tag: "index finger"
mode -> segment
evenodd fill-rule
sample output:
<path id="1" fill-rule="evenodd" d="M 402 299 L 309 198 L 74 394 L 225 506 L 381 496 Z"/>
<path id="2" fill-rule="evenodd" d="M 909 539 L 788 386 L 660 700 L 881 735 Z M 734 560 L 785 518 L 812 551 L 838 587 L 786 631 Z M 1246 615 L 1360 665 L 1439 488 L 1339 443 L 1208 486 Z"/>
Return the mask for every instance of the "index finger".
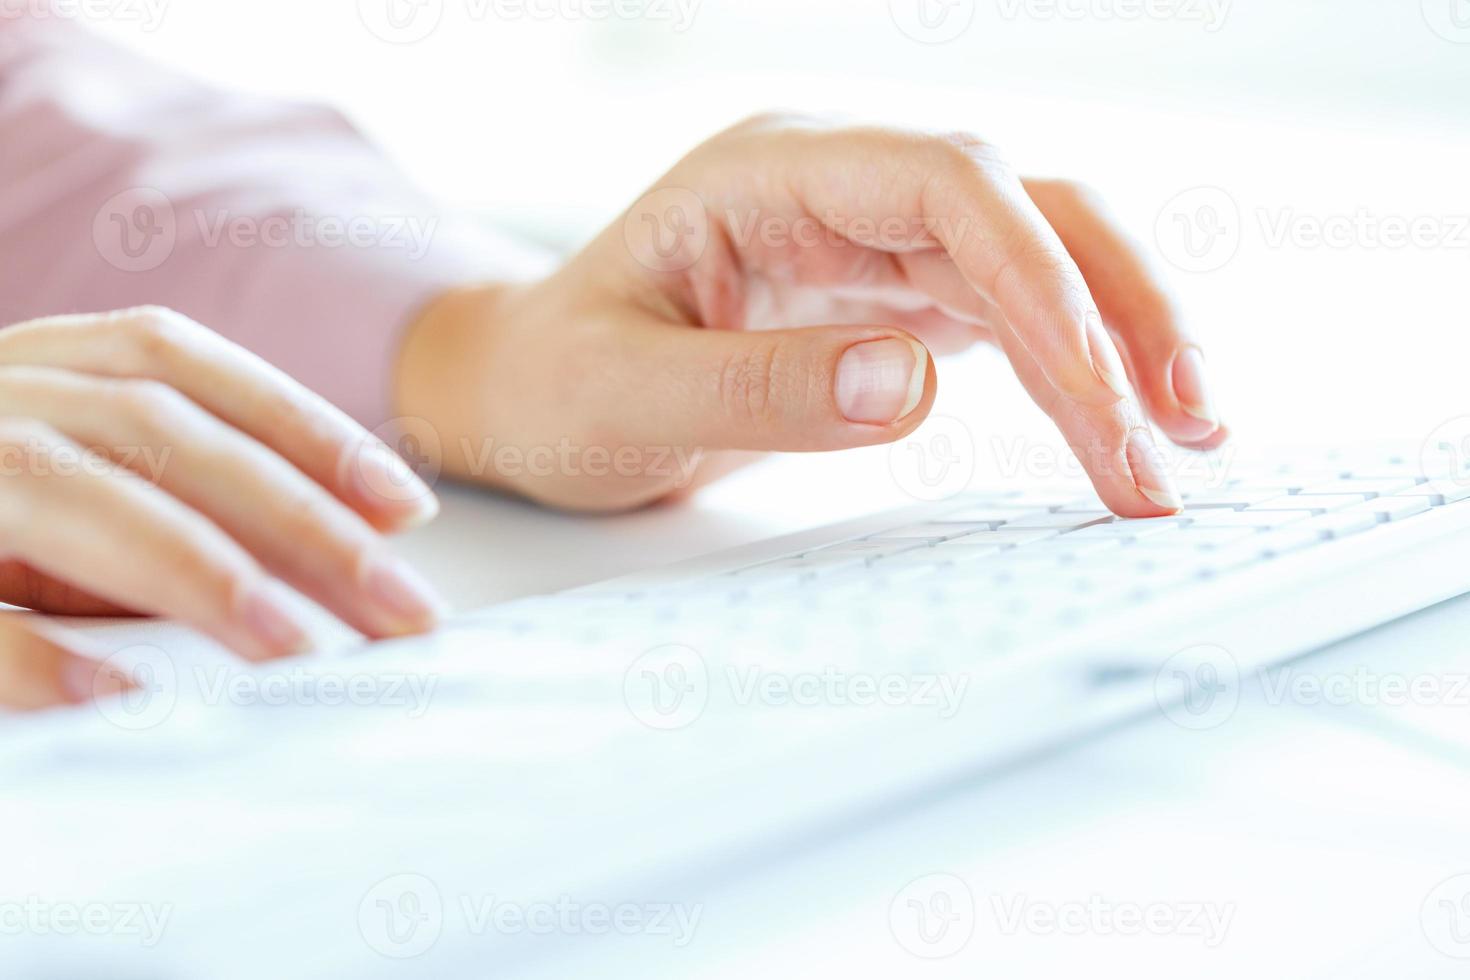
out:
<path id="1" fill-rule="evenodd" d="M 921 221 L 925 233 L 906 245 L 874 240 L 857 243 L 897 251 L 943 248 L 967 286 L 996 303 L 1009 336 L 1002 346 L 1029 390 L 1073 440 L 1083 428 L 1114 434 L 1121 419 L 1139 415 L 1122 361 L 1079 268 L 1013 171 L 982 141 L 963 134 L 938 137 L 884 131 L 850 131 L 812 133 L 784 176 L 810 215 L 879 218 L 898 216 Z M 1091 477 L 1114 509 L 1127 513 L 1168 511 L 1177 505 L 1172 484 L 1161 474 L 1151 474 L 1148 489 L 1128 486 L 1094 453 L 1082 455 Z"/>
<path id="2" fill-rule="evenodd" d="M 966 133 L 938 136 L 881 130 L 812 131 L 788 164 L 787 182 L 808 212 L 820 218 L 911 219 L 922 224 L 926 234 L 906 245 L 855 236 L 857 243 L 884 249 L 943 247 L 969 286 L 994 301 L 1022 347 L 1030 354 L 1050 384 L 1071 400 L 1102 407 L 1132 396 L 1123 365 L 1080 270 L 1015 173 L 992 146 Z"/>

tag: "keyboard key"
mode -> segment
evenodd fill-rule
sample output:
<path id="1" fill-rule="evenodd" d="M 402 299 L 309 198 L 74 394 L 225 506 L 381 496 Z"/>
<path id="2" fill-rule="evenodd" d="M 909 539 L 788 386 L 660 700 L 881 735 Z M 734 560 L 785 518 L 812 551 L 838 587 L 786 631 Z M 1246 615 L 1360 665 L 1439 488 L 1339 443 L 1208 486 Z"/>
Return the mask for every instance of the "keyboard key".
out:
<path id="1" fill-rule="evenodd" d="M 989 545 L 1012 546 L 1024 545 L 1058 536 L 1062 530 L 1055 528 L 1014 528 L 1003 526 L 996 529 L 970 534 L 959 540 L 968 545 Z M 939 543 L 935 548 L 953 547 L 955 544 Z"/>
<path id="2" fill-rule="evenodd" d="M 867 539 L 865 540 L 844 542 L 807 553 L 801 557 L 824 558 L 839 556 L 863 555 L 869 559 L 879 558 L 927 547 L 926 541 L 909 539 L 904 540 Z"/>
<path id="3" fill-rule="evenodd" d="M 1049 513 L 1007 522 L 999 527 L 1008 530 L 1049 529 L 1064 531 L 1111 521 L 1113 516 L 1107 512 L 1092 512 L 1088 513 L 1062 514 Z"/>
<path id="4" fill-rule="evenodd" d="M 1379 521 L 1386 522 L 1399 520 L 1426 512 L 1431 509 L 1430 501 L 1424 497 L 1380 497 L 1345 509 L 1344 513 L 1367 511 L 1376 514 Z"/>
<path id="5" fill-rule="evenodd" d="M 979 531 L 990 531 L 995 525 L 991 523 L 945 523 L 933 522 L 906 526 L 880 532 L 864 540 L 898 541 L 911 540 L 939 541 L 970 534 Z"/>
<path id="6" fill-rule="evenodd" d="M 1264 511 L 1303 510 L 1318 514 L 1328 513 L 1348 507 L 1355 503 L 1371 499 L 1369 494 L 1339 494 L 1311 495 L 1300 494 L 1277 497 L 1260 504 L 1253 505 L 1247 510 Z"/>
<path id="7" fill-rule="evenodd" d="M 1270 554 L 1259 542 L 1252 540 L 1211 550 L 1193 553 L 1192 567 L 1196 574 L 1216 576 L 1267 561 Z"/>
<path id="8" fill-rule="evenodd" d="M 1315 531 L 1327 537 L 1337 538 L 1343 537 L 1373 528 L 1378 524 L 1378 516 L 1371 511 L 1358 511 L 1344 510 L 1312 517 L 1296 526 L 1309 531 Z"/>
<path id="9" fill-rule="evenodd" d="M 1297 521 L 1304 520 L 1311 516 L 1312 510 L 1284 510 L 1276 511 L 1247 509 L 1243 511 L 1186 511 L 1186 515 L 1193 519 L 1192 527 L 1204 527 L 1227 528 L 1234 527 L 1263 529 L 1283 526 Z"/>
<path id="10" fill-rule="evenodd" d="M 1274 487 L 1266 489 L 1240 487 L 1238 488 L 1225 488 L 1184 493 L 1182 497 L 1187 509 L 1220 507 L 1241 508 L 1254 504 L 1261 503 L 1280 495 L 1280 491 Z"/>
<path id="11" fill-rule="evenodd" d="M 728 577 L 743 580 L 753 578 L 798 578 L 829 574 L 834 572 L 863 567 L 868 562 L 864 554 L 847 554 L 814 552 L 804 557 L 788 558 L 752 566 L 735 571 Z"/>
<path id="12" fill-rule="evenodd" d="M 1211 549 L 1259 536 L 1263 530 L 1259 528 L 1246 526 L 1234 527 L 1202 527 L 1188 525 L 1179 528 L 1176 533 L 1155 535 L 1141 539 L 1140 546 L 1147 547 Z"/>
<path id="13" fill-rule="evenodd" d="M 1128 539 L 1098 537 L 1078 538 L 1076 534 L 1068 534 L 1041 543 L 1018 549 L 1014 553 L 1017 558 L 1030 554 L 1047 554 L 1056 556 L 1061 560 L 1073 562 L 1092 558 L 1100 552 L 1105 553 L 1120 549 L 1128 543 Z"/>
<path id="14" fill-rule="evenodd" d="M 1084 540 L 1096 538 L 1117 539 L 1144 538 L 1178 530 L 1187 519 L 1169 518 L 1152 518 L 1150 519 L 1120 520 L 1111 523 L 1090 525 L 1066 534 L 1063 540 Z"/>
<path id="15" fill-rule="evenodd" d="M 1410 476 L 1400 478 L 1365 480 L 1343 479 L 1314 485 L 1304 489 L 1301 493 L 1314 495 L 1325 494 L 1363 494 L 1371 496 L 1394 494 L 1416 486 L 1416 480 Z"/>
<path id="16" fill-rule="evenodd" d="M 1396 495 L 1403 497 L 1423 497 L 1429 499 L 1432 506 L 1436 507 L 1465 500 L 1470 497 L 1470 481 L 1461 482 L 1454 480 L 1437 480 L 1415 486 Z"/>
<path id="17" fill-rule="evenodd" d="M 960 542 L 950 542 L 938 546 L 921 548 L 886 557 L 874 565 L 879 569 L 898 564 L 925 564 L 963 563 L 991 557 L 999 554 L 1006 550 L 1002 545 L 973 545 Z M 1011 552 L 1016 555 L 1022 554 L 1025 549 Z"/>
<path id="18" fill-rule="evenodd" d="M 1066 505 L 1052 509 L 1053 513 L 1066 515 L 1110 513 L 1102 503 L 1095 498 L 1072 501 Z"/>
<path id="19" fill-rule="evenodd" d="M 1010 520 L 1050 513 L 1045 509 L 1029 505 L 1012 507 L 986 505 L 966 508 L 937 515 L 932 519 L 932 523 L 985 523 L 998 524 Z"/>
<path id="20" fill-rule="evenodd" d="M 1264 533 L 1252 541 L 1272 556 L 1279 556 L 1288 554 L 1321 544 L 1326 540 L 1321 531 L 1299 524 L 1294 524 L 1288 527 Z"/>

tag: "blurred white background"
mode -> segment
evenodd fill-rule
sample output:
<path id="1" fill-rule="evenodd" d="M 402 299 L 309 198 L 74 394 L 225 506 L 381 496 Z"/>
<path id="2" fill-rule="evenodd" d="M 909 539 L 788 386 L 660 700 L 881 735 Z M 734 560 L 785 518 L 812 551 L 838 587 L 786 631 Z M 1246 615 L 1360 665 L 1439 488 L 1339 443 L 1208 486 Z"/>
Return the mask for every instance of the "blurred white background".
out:
<path id="1" fill-rule="evenodd" d="M 341 106 L 436 194 L 536 235 L 571 246 L 608 222 L 690 146 L 748 113 L 773 108 L 832 111 L 908 125 L 971 129 L 999 145 L 1023 171 L 1076 177 L 1101 189 L 1169 272 L 1207 349 L 1229 422 L 1249 439 L 1294 442 L 1368 435 L 1417 438 L 1470 407 L 1463 366 L 1470 351 L 1470 192 L 1470 3 L 1465 0 L 580 0 L 150 0 L 156 16 L 123 19 L 116 10 L 150 8 L 146 0 L 99 0 L 98 28 L 161 59 L 232 86 Z M 1050 432 L 988 351 L 942 366 L 940 411 L 979 421 L 982 431 Z"/>

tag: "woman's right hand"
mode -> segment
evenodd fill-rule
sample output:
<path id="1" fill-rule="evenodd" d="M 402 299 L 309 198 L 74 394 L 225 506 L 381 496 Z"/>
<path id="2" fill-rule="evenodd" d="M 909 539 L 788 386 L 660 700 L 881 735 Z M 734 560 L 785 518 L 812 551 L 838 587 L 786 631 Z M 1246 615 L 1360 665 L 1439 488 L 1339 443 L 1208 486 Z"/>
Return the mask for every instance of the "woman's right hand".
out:
<path id="1" fill-rule="evenodd" d="M 176 313 L 148 307 L 115 313 L 42 319 L 0 331 L 0 602 L 62 615 L 156 614 L 193 625 L 248 659 L 258 661 L 302 652 L 310 641 L 287 585 L 305 594 L 366 635 L 384 637 L 422 631 L 433 624 L 442 606 L 433 589 L 387 550 L 381 534 L 423 523 L 437 512 L 437 499 L 397 455 L 335 408 L 253 355 Z M 79 702 L 124 688 L 127 680 L 98 668 L 83 642 L 34 617 L 0 613 L 0 706 L 27 709 Z"/>

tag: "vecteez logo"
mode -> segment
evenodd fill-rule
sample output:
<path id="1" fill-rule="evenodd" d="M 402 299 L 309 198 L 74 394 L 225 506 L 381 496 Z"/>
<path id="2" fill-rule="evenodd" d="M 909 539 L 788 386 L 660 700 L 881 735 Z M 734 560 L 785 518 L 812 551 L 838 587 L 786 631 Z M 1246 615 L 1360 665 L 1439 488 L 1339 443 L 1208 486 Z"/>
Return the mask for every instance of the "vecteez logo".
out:
<path id="1" fill-rule="evenodd" d="M 978 452 L 974 437 L 969 427 L 961 420 L 950 416 L 931 416 L 915 432 L 891 445 L 888 454 L 889 471 L 898 487 L 916 500 L 934 502 L 946 500 L 966 490 L 972 483 L 976 472 Z"/>
<path id="2" fill-rule="evenodd" d="M 1166 660 L 1155 675 L 1155 700 L 1162 714 L 1179 727 L 1195 731 L 1212 729 L 1224 724 L 1233 716 L 1239 704 L 1241 692 L 1241 674 L 1237 661 L 1229 651 L 1217 645 L 1200 644 L 1179 651 Z"/>
<path id="3" fill-rule="evenodd" d="M 125 190 L 108 199 L 96 212 L 93 227 L 93 243 L 99 254 L 107 263 L 120 271 L 131 273 L 149 272 L 161 267 L 172 255 L 179 239 L 177 217 L 171 201 L 162 191 L 145 186 Z"/>
<path id="4" fill-rule="evenodd" d="M 1239 207 L 1231 195 L 1220 187 L 1202 186 L 1183 191 L 1171 198 L 1160 211 L 1155 224 L 1155 240 L 1160 253 L 1172 264 L 1183 271 L 1195 273 L 1213 272 L 1222 268 L 1234 258 L 1242 239 L 1242 222 Z"/>
<path id="5" fill-rule="evenodd" d="M 1470 0 L 1421 0 L 1421 11 L 1425 22 L 1435 34 L 1447 41 L 1458 44 L 1470 44 Z"/>
<path id="6" fill-rule="evenodd" d="M 398 874 L 380 881 L 365 894 L 359 904 L 357 921 L 360 935 L 368 946 L 380 955 L 395 959 L 413 958 L 428 952 L 438 941 L 443 931 L 444 917 L 443 899 L 435 883 L 425 876 L 416 874 Z"/>
<path id="7" fill-rule="evenodd" d="M 640 722 L 650 728 L 662 731 L 671 731 L 685 728 L 694 723 L 704 712 L 710 696 L 710 678 L 706 663 L 698 652 L 686 646 L 671 644 L 652 649 L 639 656 L 625 672 L 623 689 L 625 704 L 632 715 Z"/>
<path id="8" fill-rule="evenodd" d="M 895 941 L 908 953 L 922 959 L 936 960 L 954 956 L 966 947 L 974 936 L 977 916 L 973 892 L 964 880 L 952 874 L 934 873 L 916 878 L 901 889 L 889 904 L 889 927 Z"/>
<path id="9" fill-rule="evenodd" d="M 890 15 L 897 28 L 907 37 L 922 44 L 937 45 L 954 41 L 969 30 L 975 19 L 977 8 L 976 0 L 889 0 Z"/>
<path id="10" fill-rule="evenodd" d="M 358 15 L 361 22 L 372 35 L 385 42 L 400 45 L 414 44 L 427 38 L 437 30 L 443 19 L 445 8 L 444 0 L 358 0 Z"/>

